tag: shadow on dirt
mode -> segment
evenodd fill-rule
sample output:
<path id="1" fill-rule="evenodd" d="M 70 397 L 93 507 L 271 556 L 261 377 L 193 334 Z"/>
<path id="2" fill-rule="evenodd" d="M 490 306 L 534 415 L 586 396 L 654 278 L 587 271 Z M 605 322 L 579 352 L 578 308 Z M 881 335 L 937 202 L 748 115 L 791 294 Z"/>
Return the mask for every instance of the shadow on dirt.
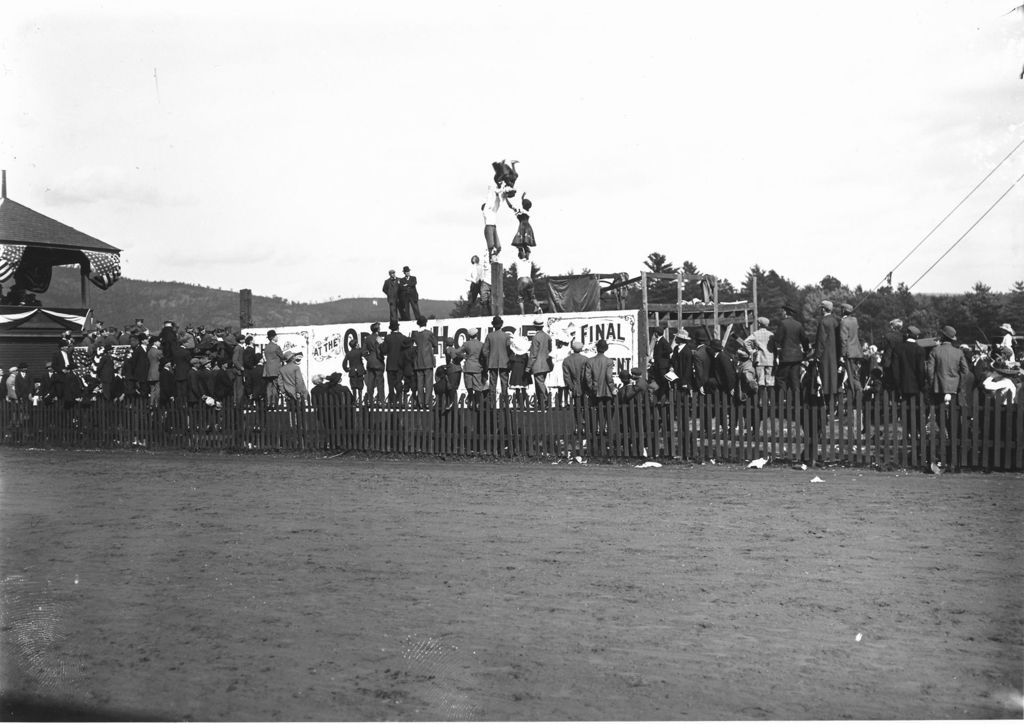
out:
<path id="1" fill-rule="evenodd" d="M 83 722 L 106 721 L 114 722 L 129 721 L 151 722 L 172 720 L 143 712 L 122 710 L 100 707 L 90 707 L 60 700 L 5 693 L 0 696 L 0 721 L 61 722 Z"/>

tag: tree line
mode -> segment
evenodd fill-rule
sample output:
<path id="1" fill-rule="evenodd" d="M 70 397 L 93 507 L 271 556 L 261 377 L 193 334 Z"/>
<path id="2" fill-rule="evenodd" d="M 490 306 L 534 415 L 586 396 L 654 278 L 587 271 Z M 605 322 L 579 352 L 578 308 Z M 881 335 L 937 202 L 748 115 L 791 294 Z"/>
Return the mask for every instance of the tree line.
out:
<path id="1" fill-rule="evenodd" d="M 988 343 L 996 335 L 999 325 L 1008 322 L 1024 334 L 1024 280 L 1016 281 L 1008 291 L 996 291 L 979 280 L 968 292 L 955 294 L 913 294 L 905 283 L 869 290 L 858 284 L 852 287 L 832 275 L 827 275 L 815 284 L 800 285 L 777 271 L 754 265 L 748 269 L 739 287 L 727 279 L 699 269 L 693 261 L 685 260 L 678 267 L 663 253 L 652 251 L 642 263 L 649 272 L 708 275 L 718 279 L 718 297 L 720 302 L 753 300 L 754 279 L 757 284 L 757 303 L 759 314 L 777 323 L 783 303 L 795 303 L 802 312 L 802 320 L 809 334 L 813 335 L 816 326 L 815 313 L 823 299 L 854 305 L 862 341 L 879 344 L 890 320 L 898 318 L 921 329 L 926 336 L 946 325 L 954 326 L 962 343 Z M 655 280 L 648 287 L 648 301 L 659 303 L 674 303 L 677 299 L 675 281 Z M 516 277 L 511 264 L 504 269 L 504 314 L 517 314 Z M 704 299 L 700 281 L 687 281 L 683 288 L 683 300 Z M 546 276 L 539 267 L 534 270 L 536 293 L 542 302 L 548 299 Z M 642 301 L 640 286 L 638 282 L 627 289 L 625 302 L 628 308 L 639 308 Z M 450 316 L 458 317 L 478 315 L 479 311 L 470 309 L 463 296 L 454 306 Z M 588 268 L 577 274 L 590 274 Z"/>

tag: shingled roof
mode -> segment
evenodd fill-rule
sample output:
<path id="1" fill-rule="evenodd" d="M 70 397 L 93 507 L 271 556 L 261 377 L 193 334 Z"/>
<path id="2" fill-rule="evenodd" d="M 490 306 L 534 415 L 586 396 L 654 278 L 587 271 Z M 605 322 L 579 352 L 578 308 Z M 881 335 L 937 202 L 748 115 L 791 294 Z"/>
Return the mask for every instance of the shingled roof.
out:
<path id="1" fill-rule="evenodd" d="M 85 250 L 112 253 L 120 252 L 120 249 L 30 209 L 8 198 L 0 198 L 0 243 L 25 244 L 31 246 L 57 250 Z"/>

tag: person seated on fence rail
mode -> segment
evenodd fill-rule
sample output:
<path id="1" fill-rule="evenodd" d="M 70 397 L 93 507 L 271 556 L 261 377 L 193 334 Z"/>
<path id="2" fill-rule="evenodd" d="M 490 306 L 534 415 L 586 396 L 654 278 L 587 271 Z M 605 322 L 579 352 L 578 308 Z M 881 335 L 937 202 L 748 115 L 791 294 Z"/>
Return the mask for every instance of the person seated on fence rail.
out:
<path id="1" fill-rule="evenodd" d="M 510 333 L 509 377 L 508 386 L 511 391 L 512 403 L 519 408 L 526 405 L 528 398 L 527 387 L 532 385 L 531 375 L 526 371 L 529 360 L 530 343 L 525 336 L 515 333 Z"/>
<path id="2" fill-rule="evenodd" d="M 279 403 L 282 392 L 279 381 L 280 370 L 286 361 L 285 354 L 281 347 L 276 343 L 277 335 L 276 330 L 268 330 L 267 335 L 268 342 L 263 349 L 263 379 L 265 387 L 266 401 L 268 405 L 275 405 Z"/>
<path id="3" fill-rule="evenodd" d="M 691 343 L 690 334 L 683 328 L 679 328 L 674 335 L 672 349 L 670 354 L 671 376 L 675 378 L 670 381 L 671 386 L 683 393 L 688 393 L 692 387 L 693 367 L 693 347 Z"/>
<path id="4" fill-rule="evenodd" d="M 708 334 L 703 328 L 696 328 L 692 334 L 694 345 L 693 356 L 692 389 L 693 393 L 705 394 L 710 390 L 709 383 L 711 377 L 713 356 L 708 344 Z"/>
<path id="5" fill-rule="evenodd" d="M 308 391 L 300 367 L 303 355 L 301 352 L 290 352 L 286 357 L 285 362 L 280 371 L 279 378 L 281 387 L 288 405 L 292 409 L 300 409 L 308 404 Z"/>
<path id="6" fill-rule="evenodd" d="M 554 348 L 550 353 L 551 368 L 546 377 L 545 383 L 549 391 L 551 403 L 560 409 L 567 404 L 567 389 L 564 375 L 563 364 L 571 351 L 570 344 L 570 338 L 563 332 L 559 332 L 554 338 Z"/>
<path id="7" fill-rule="evenodd" d="M 483 345 L 479 338 L 480 334 L 479 329 L 470 329 L 468 333 L 468 337 L 456 351 L 456 354 L 464 360 L 462 365 L 469 406 L 474 409 L 478 407 L 481 394 L 488 390 L 483 375 L 484 369 L 481 358 Z"/>
<path id="8" fill-rule="evenodd" d="M 915 325 L 908 325 L 903 332 L 903 340 L 890 351 L 890 361 L 889 372 L 894 391 L 898 399 L 909 399 L 920 396 L 926 389 L 926 351 L 916 342 L 920 335 L 920 331 Z M 884 386 L 884 367 L 883 369 L 883 388 Z"/>
<path id="9" fill-rule="evenodd" d="M 963 379 L 969 372 L 963 352 L 955 345 L 957 334 L 955 328 L 947 325 L 940 330 L 940 343 L 932 349 L 930 356 L 930 365 L 933 381 L 932 385 L 933 401 L 937 404 L 943 403 L 948 404 L 961 393 Z"/>
<path id="10" fill-rule="evenodd" d="M 582 343 L 577 339 L 573 339 L 570 343 L 571 352 L 566 357 L 562 364 L 562 370 L 567 393 L 572 403 L 577 404 L 583 401 L 586 382 L 585 377 L 585 371 L 587 364 L 587 358 L 582 353 Z"/>
<path id="11" fill-rule="evenodd" d="M 758 373 L 751 356 L 749 348 L 741 344 L 735 351 L 736 383 L 735 392 L 737 400 L 742 403 L 749 399 L 756 399 L 760 386 L 758 382 Z"/>
<path id="12" fill-rule="evenodd" d="M 444 369 L 444 376 L 443 385 L 445 393 L 443 397 L 438 397 L 438 406 L 444 410 L 449 410 L 455 407 L 458 400 L 458 391 L 462 378 L 463 372 L 462 368 L 463 358 L 453 344 L 454 340 L 445 339 L 445 363 L 438 370 Z M 434 388 L 436 394 L 441 379 L 437 379 Z"/>
<path id="13" fill-rule="evenodd" d="M 671 368 L 671 358 L 672 348 L 666 337 L 667 329 L 660 329 L 652 335 L 651 346 L 652 351 L 649 370 L 655 391 L 655 395 L 660 398 L 664 398 L 668 394 L 669 383 L 665 376 Z"/>
<path id="14" fill-rule="evenodd" d="M 634 401 L 640 402 L 646 399 L 650 399 L 651 394 L 648 380 L 644 376 L 642 370 L 638 367 L 634 367 L 630 369 L 620 372 L 620 377 L 622 385 L 619 391 L 619 399 L 620 403 L 628 403 Z"/>
<path id="15" fill-rule="evenodd" d="M 364 363 L 363 352 L 363 348 L 359 346 L 355 346 L 347 352 L 343 358 L 343 370 L 348 372 L 349 386 L 353 394 L 353 398 L 357 404 L 362 402 L 363 398 L 364 380 L 366 376 L 366 369 Z"/>
<path id="16" fill-rule="evenodd" d="M 366 375 L 365 380 L 366 386 L 365 405 L 383 404 L 385 399 L 385 359 L 383 347 L 384 336 L 380 329 L 380 322 L 374 322 L 371 326 L 371 330 L 362 343 L 362 353 L 365 360 Z"/>

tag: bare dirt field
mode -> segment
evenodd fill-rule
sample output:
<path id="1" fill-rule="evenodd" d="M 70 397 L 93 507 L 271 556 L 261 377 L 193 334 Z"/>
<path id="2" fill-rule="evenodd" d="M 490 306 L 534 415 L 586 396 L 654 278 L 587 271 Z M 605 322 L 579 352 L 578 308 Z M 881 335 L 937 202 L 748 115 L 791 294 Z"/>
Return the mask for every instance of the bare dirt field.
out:
<path id="1" fill-rule="evenodd" d="M 1024 481 L 1020 475 L 890 473 L 677 466 L 659 468 L 373 459 L 1 450 L 0 455 L 0 691 L 3 718 L 229 720 L 534 720 L 1020 718 L 1024 649 Z"/>

